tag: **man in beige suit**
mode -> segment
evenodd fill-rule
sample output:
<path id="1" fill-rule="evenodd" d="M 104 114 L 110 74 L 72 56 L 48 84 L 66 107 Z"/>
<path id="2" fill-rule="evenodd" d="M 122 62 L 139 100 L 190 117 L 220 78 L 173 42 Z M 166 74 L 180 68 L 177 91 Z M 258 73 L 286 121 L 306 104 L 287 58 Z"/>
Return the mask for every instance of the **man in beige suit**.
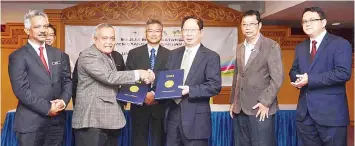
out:
<path id="1" fill-rule="evenodd" d="M 78 59 L 78 65 L 77 69 L 78 75 L 78 80 L 76 102 L 73 113 L 72 124 L 75 134 L 75 142 L 76 146 L 118 146 L 118 129 L 119 129 L 125 126 L 126 122 L 124 115 L 119 104 L 117 103 L 116 96 L 119 84 L 134 84 L 136 81 L 141 80 L 148 84 L 154 81 L 154 73 L 150 70 L 117 71 L 111 53 L 115 45 L 115 30 L 110 24 L 99 24 L 94 31 L 94 45 L 88 48 L 81 53 Z"/>
<path id="2" fill-rule="evenodd" d="M 250 146 L 254 145 L 263 146 L 275 146 L 274 115 L 278 109 L 277 94 L 282 84 L 284 77 L 281 53 L 280 46 L 274 41 L 263 36 L 260 32 L 262 26 L 259 11 L 249 10 L 243 14 L 241 25 L 243 34 L 246 38 L 244 42 L 238 45 L 236 53 L 236 64 L 232 88 L 230 114 L 233 119 L 234 135 L 235 146 Z"/>

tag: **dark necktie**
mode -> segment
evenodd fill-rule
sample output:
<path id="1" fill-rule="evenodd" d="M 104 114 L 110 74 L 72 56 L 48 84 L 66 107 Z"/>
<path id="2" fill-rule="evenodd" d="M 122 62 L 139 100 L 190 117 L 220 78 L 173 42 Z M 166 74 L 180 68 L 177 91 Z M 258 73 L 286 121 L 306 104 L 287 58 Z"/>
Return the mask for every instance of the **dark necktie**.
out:
<path id="1" fill-rule="evenodd" d="M 50 74 L 50 72 L 46 61 L 44 56 L 43 51 L 44 47 L 40 46 L 42 47 L 39 47 L 40 55 L 39 55 L 42 62 L 48 73 Z"/>
<path id="2" fill-rule="evenodd" d="M 316 45 L 317 43 L 314 39 L 312 42 L 311 58 L 313 60 L 316 54 L 317 49 L 316 51 Z"/>
<path id="3" fill-rule="evenodd" d="M 150 60 L 150 64 L 151 68 L 149 69 L 154 70 L 155 60 L 156 56 L 155 55 L 155 50 L 153 47 L 150 52 L 151 52 Z"/>

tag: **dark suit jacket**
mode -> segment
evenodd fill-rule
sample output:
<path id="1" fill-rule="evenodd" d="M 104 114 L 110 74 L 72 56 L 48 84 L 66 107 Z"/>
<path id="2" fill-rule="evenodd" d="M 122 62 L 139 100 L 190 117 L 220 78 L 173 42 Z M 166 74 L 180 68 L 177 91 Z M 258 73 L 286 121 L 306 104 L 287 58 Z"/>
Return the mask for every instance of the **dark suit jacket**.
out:
<path id="1" fill-rule="evenodd" d="M 248 115 L 256 115 L 258 110 L 251 109 L 258 103 L 260 103 L 269 108 L 269 115 L 275 114 L 278 109 L 277 95 L 280 88 L 283 82 L 284 78 L 284 74 L 281 54 L 281 50 L 279 44 L 272 40 L 261 35 L 254 47 L 245 66 L 245 48 L 243 43 L 239 44 L 237 48 L 236 60 L 236 64 L 233 81 L 232 88 L 231 98 L 231 102 L 234 106 L 233 113 L 240 113 L 241 109 Z"/>
<path id="2" fill-rule="evenodd" d="M 292 83 L 296 80 L 296 74 L 301 74 L 308 73 L 308 84 L 300 89 L 299 101 L 298 102 L 296 114 L 297 116 L 295 120 L 302 121 L 308 111 L 311 117 L 319 124 L 329 126 L 344 126 L 349 124 L 349 116 L 347 98 L 345 86 L 346 82 L 350 79 L 352 66 L 352 51 L 350 43 L 346 40 L 340 37 L 327 33 L 323 39 L 318 49 L 314 60 L 311 63 L 310 48 L 310 40 L 308 39 L 296 46 L 294 63 L 289 73 Z"/>
<path id="3" fill-rule="evenodd" d="M 189 86 L 189 94 L 183 97 L 180 103 L 181 109 L 181 116 L 183 129 L 185 136 L 189 139 L 208 139 L 211 134 L 211 111 L 210 107 L 209 102 L 210 97 L 217 95 L 221 90 L 221 77 L 220 60 L 220 56 L 215 52 L 205 47 L 201 43 L 201 45 L 197 52 L 189 71 L 185 84 Z M 173 70 L 180 69 L 184 52 L 185 50 L 185 46 L 178 48 L 171 51 L 167 67 L 168 70 Z"/>
<path id="4" fill-rule="evenodd" d="M 46 45 L 47 56 L 48 58 L 48 63 L 50 74 L 46 70 L 39 56 L 30 44 L 28 43 L 9 55 L 9 64 L 8 69 L 12 87 L 14 94 L 19 100 L 16 112 L 14 124 L 14 130 L 21 133 L 34 132 L 40 130 L 45 124 L 43 123 L 60 124 L 64 124 L 65 120 L 65 116 L 63 112 L 60 112 L 58 116 L 49 118 L 47 115 L 50 111 L 51 105 L 50 101 L 56 99 L 63 99 L 67 105 L 70 100 L 71 94 L 72 82 L 70 76 L 69 56 L 63 52 L 56 48 Z"/>
<path id="5" fill-rule="evenodd" d="M 151 68 L 150 61 L 149 53 L 147 44 L 133 49 L 129 51 L 126 63 L 127 70 L 134 70 L 141 69 L 146 70 Z M 170 50 L 167 49 L 167 48 L 160 46 L 159 46 L 154 67 L 154 70 L 153 70 L 156 76 L 158 75 L 159 71 L 164 70 L 167 60 L 168 59 Z M 154 90 L 155 88 L 155 84 L 152 89 L 150 90 Z"/>
<path id="6" fill-rule="evenodd" d="M 115 63 L 116 67 L 118 71 L 123 71 L 125 70 L 125 66 L 124 62 L 123 57 L 119 52 L 113 51 L 112 50 L 111 55 Z M 73 82 L 72 91 L 72 99 L 73 105 L 75 105 L 75 101 L 77 88 L 78 80 L 77 65 L 78 59 L 75 64 L 75 66 L 73 70 L 73 74 L 72 78 Z M 120 106 L 123 107 L 123 104 Z"/>

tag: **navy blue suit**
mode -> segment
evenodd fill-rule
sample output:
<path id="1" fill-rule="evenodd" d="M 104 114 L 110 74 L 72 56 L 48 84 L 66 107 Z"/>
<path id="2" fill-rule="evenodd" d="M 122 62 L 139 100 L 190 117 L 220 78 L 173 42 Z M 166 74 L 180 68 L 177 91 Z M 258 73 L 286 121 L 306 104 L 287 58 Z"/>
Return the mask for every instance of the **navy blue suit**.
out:
<path id="1" fill-rule="evenodd" d="M 299 99 L 297 107 L 296 116 L 298 131 L 301 140 L 304 145 L 310 145 L 314 146 L 319 145 L 334 145 L 339 146 L 346 145 L 346 127 L 349 123 L 349 116 L 347 98 L 345 86 L 346 82 L 350 79 L 352 66 L 352 51 L 351 46 L 348 41 L 340 37 L 327 33 L 326 33 L 316 53 L 314 60 L 311 62 L 310 49 L 310 40 L 308 39 L 296 46 L 294 63 L 289 73 L 292 82 L 296 81 L 296 74 L 308 73 L 308 84 L 300 89 Z"/>
<path id="2" fill-rule="evenodd" d="M 15 115 L 14 128 L 18 135 L 20 143 L 20 145 L 24 145 L 29 146 L 34 145 L 38 146 L 43 145 L 61 145 L 61 141 L 63 137 L 64 132 L 65 116 L 63 112 L 60 112 L 58 116 L 53 117 L 47 116 L 51 108 L 50 100 L 63 99 L 67 106 L 71 98 L 72 82 L 70 77 L 69 56 L 60 50 L 47 45 L 46 46 L 48 61 L 48 65 L 50 73 L 47 72 L 39 56 L 31 45 L 28 43 L 12 53 L 9 57 L 9 74 L 13 91 L 15 95 L 19 100 Z M 51 137 L 48 137 L 46 131 L 54 132 L 55 138 Z M 54 126 L 59 126 L 59 128 L 50 129 Z M 47 137 L 52 140 L 47 141 Z M 52 141 L 58 141 L 55 143 Z"/>
<path id="3" fill-rule="evenodd" d="M 210 97 L 219 94 L 221 87 L 220 56 L 215 52 L 201 45 L 194 58 L 186 79 L 185 85 L 189 85 L 189 94 L 182 97 L 182 100 L 178 106 L 175 102 L 170 103 L 166 127 L 167 129 L 167 145 L 172 146 L 179 145 L 184 144 L 182 145 L 204 146 L 210 137 L 211 135 L 211 111 L 209 103 Z M 171 51 L 167 67 L 168 70 L 180 69 L 185 49 L 185 47 L 181 47 Z M 178 123 L 180 125 L 173 125 Z"/>

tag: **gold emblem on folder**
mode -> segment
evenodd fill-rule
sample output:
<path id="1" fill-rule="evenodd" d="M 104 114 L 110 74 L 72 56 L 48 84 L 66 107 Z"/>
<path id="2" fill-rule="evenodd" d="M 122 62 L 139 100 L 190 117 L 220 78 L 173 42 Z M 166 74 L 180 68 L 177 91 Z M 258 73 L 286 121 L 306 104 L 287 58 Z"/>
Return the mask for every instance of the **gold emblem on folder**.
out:
<path id="1" fill-rule="evenodd" d="M 174 85 L 174 81 L 170 80 L 169 80 L 167 81 L 166 81 L 164 85 L 165 85 L 166 88 L 170 88 Z"/>
<path id="2" fill-rule="evenodd" d="M 137 86 L 131 86 L 129 89 L 130 91 L 134 93 L 139 91 L 139 87 Z"/>

